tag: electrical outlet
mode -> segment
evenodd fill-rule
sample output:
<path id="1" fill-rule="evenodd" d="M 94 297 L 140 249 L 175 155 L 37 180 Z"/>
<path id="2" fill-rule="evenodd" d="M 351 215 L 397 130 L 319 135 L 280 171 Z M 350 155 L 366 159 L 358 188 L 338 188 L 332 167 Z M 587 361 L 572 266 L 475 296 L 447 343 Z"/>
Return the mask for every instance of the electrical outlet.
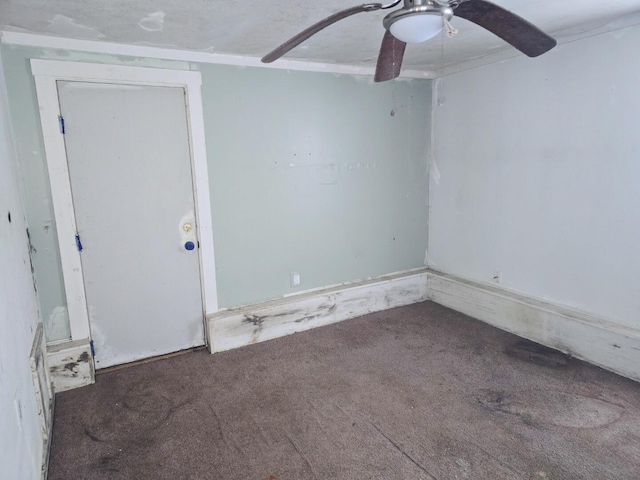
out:
<path id="1" fill-rule="evenodd" d="M 295 287 L 301 284 L 301 278 L 299 273 L 297 272 L 291 272 L 290 275 L 290 281 L 291 287 Z"/>

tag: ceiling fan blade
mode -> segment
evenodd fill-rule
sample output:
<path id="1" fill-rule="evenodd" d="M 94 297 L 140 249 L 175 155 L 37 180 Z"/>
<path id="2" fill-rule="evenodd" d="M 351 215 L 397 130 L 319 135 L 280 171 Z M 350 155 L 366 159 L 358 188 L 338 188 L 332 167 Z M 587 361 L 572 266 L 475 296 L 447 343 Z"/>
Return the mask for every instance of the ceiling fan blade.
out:
<path id="1" fill-rule="evenodd" d="M 542 31 L 532 24 L 515 14 L 503 8 L 484 0 L 469 0 L 455 7 L 454 15 L 472 22 L 488 30 L 501 38 L 528 56 L 535 57 L 544 53 L 556 46 L 556 40 Z"/>
<path id="2" fill-rule="evenodd" d="M 287 41 L 266 55 L 260 60 L 264 63 L 270 63 L 276 60 L 318 32 L 338 21 L 358 13 L 374 11 L 382 8 L 382 4 L 378 3 L 365 4 L 340 11 L 318 22 L 304 30 Z"/>
<path id="3" fill-rule="evenodd" d="M 377 63 L 374 79 L 375 82 L 382 82 L 394 79 L 399 76 L 402 64 L 406 43 L 397 39 L 388 31 L 385 31 Z"/>

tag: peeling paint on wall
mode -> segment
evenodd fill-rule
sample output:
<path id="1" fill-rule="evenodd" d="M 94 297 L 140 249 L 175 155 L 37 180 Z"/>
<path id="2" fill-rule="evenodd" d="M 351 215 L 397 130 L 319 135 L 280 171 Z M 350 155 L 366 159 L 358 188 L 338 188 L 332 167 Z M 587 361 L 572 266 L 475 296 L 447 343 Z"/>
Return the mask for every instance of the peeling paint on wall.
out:
<path id="1" fill-rule="evenodd" d="M 82 39 L 93 40 L 105 38 L 105 35 L 96 29 L 78 23 L 72 18 L 58 14 L 49 20 L 47 30 L 54 34 L 66 37 Z"/>

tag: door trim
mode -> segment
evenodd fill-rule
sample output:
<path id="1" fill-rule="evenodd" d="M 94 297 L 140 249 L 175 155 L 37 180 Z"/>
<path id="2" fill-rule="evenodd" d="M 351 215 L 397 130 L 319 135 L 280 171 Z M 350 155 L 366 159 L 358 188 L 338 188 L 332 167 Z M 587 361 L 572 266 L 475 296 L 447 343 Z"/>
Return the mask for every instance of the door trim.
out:
<path id="1" fill-rule="evenodd" d="M 75 238 L 77 231 L 65 145 L 59 122 L 60 108 L 56 81 L 73 81 L 171 87 L 180 87 L 185 91 L 195 208 L 199 247 L 200 276 L 203 306 L 203 329 L 205 316 L 218 311 L 215 263 L 204 124 L 201 93 L 201 72 L 101 64 L 31 59 L 31 67 L 35 82 L 47 165 L 57 231 L 72 341 L 87 339 L 91 337 L 81 261 Z"/>

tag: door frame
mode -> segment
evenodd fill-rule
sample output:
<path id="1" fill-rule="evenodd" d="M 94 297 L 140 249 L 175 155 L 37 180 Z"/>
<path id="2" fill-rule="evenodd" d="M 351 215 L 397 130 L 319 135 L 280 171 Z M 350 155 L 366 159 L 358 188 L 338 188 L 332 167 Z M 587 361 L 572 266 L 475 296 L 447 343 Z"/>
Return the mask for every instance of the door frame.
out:
<path id="1" fill-rule="evenodd" d="M 184 89 L 190 151 L 195 213 L 196 217 L 200 274 L 203 308 L 203 330 L 206 315 L 218 311 L 215 262 L 204 123 L 201 92 L 201 72 L 78 62 L 31 59 L 31 69 L 34 76 L 55 219 L 72 341 L 91 339 L 88 311 L 80 253 L 76 244 L 76 221 L 65 144 L 59 118 L 61 114 L 57 86 L 57 81 L 74 81 L 151 86 L 178 87 Z"/>

